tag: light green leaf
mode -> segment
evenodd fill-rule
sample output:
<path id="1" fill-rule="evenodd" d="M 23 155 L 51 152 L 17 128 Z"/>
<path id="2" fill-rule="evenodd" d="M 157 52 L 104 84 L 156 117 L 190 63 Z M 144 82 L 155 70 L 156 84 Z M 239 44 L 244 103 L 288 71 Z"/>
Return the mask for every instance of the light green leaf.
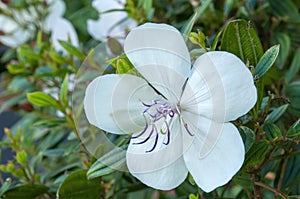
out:
<path id="1" fill-rule="evenodd" d="M 261 58 L 258 63 L 256 67 L 255 66 L 254 76 L 258 78 L 262 77 L 271 67 L 274 63 L 279 53 L 280 46 L 279 45 L 275 45 L 268 49 L 265 53 Z"/>
<path id="2" fill-rule="evenodd" d="M 97 179 L 88 180 L 86 176 L 86 170 L 82 170 L 73 173 L 68 176 L 62 183 L 59 188 L 57 194 L 59 199 L 90 199 L 101 198 L 101 192 L 102 188 L 101 187 L 100 181 L 101 180 Z"/>
<path id="3" fill-rule="evenodd" d="M 49 52 L 49 55 L 52 60 L 60 64 L 66 64 L 67 62 L 67 60 L 62 56 L 53 50 Z"/>
<path id="4" fill-rule="evenodd" d="M 70 54 L 75 56 L 81 60 L 82 61 L 85 59 L 85 55 L 79 50 L 78 49 L 68 42 L 60 40 L 59 42 L 65 50 L 67 50 Z"/>
<path id="5" fill-rule="evenodd" d="M 58 107 L 57 101 L 51 96 L 45 93 L 38 91 L 39 92 L 27 93 L 27 98 L 29 102 L 35 105 L 40 106 L 49 106 Z"/>
<path id="6" fill-rule="evenodd" d="M 300 49 L 299 47 L 296 51 L 290 67 L 285 77 L 286 83 L 290 82 L 296 75 L 300 69 Z"/>
<path id="7" fill-rule="evenodd" d="M 48 191 L 48 187 L 47 187 L 43 185 L 29 184 L 25 184 L 27 185 L 18 186 L 10 189 L 3 194 L 3 198 L 12 199 L 16 199 L 20 198 L 25 199 L 32 199 L 45 193 Z"/>
<path id="8" fill-rule="evenodd" d="M 68 83 L 69 77 L 67 73 L 66 75 L 63 82 L 61 87 L 59 99 L 63 106 L 67 107 L 68 105 Z"/>
<path id="9" fill-rule="evenodd" d="M 275 122 L 284 114 L 287 109 L 289 105 L 288 104 L 284 104 L 286 105 L 283 105 L 273 110 L 267 117 L 265 121 L 269 123 L 271 123 Z"/>
<path id="10" fill-rule="evenodd" d="M 88 179 L 90 179 L 101 176 L 109 174 L 113 172 L 117 169 L 119 169 L 125 166 L 125 162 L 126 160 L 125 158 L 126 154 L 126 150 L 123 150 L 128 146 L 122 146 L 124 147 L 114 149 L 97 160 L 91 167 L 88 171 L 87 173 Z"/>
<path id="11" fill-rule="evenodd" d="M 197 8 L 196 7 L 194 15 L 190 17 L 190 18 L 185 25 L 181 31 L 185 40 L 186 41 L 187 41 L 193 27 L 195 23 L 203 13 L 208 6 L 210 5 L 211 1 L 212 0 L 204 0 L 201 5 Z"/>
<path id="12" fill-rule="evenodd" d="M 250 23 L 244 20 L 235 20 L 228 23 L 224 31 L 221 44 L 221 50 L 227 51 L 232 53 L 236 55 L 242 60 L 246 63 L 248 63 L 248 61 L 251 66 L 256 66 L 263 54 L 263 50 L 262 45 L 258 36 L 255 30 Z"/>

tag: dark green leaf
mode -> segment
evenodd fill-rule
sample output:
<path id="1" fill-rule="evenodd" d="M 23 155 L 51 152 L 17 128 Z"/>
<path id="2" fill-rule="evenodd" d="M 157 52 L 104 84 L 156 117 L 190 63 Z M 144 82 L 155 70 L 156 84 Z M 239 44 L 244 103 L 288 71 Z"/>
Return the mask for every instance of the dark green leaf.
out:
<path id="1" fill-rule="evenodd" d="M 82 170 L 73 173 L 68 176 L 63 182 L 60 186 L 57 194 L 59 199 L 92 199 L 101 198 L 101 192 L 102 188 L 101 187 L 100 181 L 101 180 L 97 179 L 88 180 L 86 176 L 86 170 Z"/>
<path id="2" fill-rule="evenodd" d="M 224 31 L 221 44 L 221 50 L 227 51 L 232 53 L 236 55 L 240 58 L 246 63 L 248 63 L 248 61 L 251 66 L 256 66 L 263 54 L 263 50 L 262 45 L 258 36 L 255 30 L 250 23 L 244 20 L 235 20 L 228 23 Z"/>
<path id="3" fill-rule="evenodd" d="M 85 59 L 85 55 L 79 50 L 71 44 L 68 42 L 60 40 L 59 42 L 63 47 L 66 50 L 72 55 L 76 56 L 78 58 L 82 61 Z"/>
<path id="4" fill-rule="evenodd" d="M 27 93 L 27 98 L 29 102 L 35 105 L 40 106 L 50 106 L 57 107 L 57 101 L 51 96 L 45 93 L 38 91 L 39 92 Z"/>
<path id="5" fill-rule="evenodd" d="M 261 140 L 254 142 L 253 146 L 250 149 L 246 154 L 246 157 L 244 163 L 244 168 L 251 167 L 252 167 L 259 164 L 264 160 L 267 153 L 269 152 L 270 148 L 270 147 L 267 141 L 265 140 Z"/>
<path id="6" fill-rule="evenodd" d="M 285 33 L 275 33 L 271 39 L 271 43 L 276 45 L 279 44 L 281 49 L 279 53 L 278 57 L 276 61 L 276 65 L 280 68 L 284 68 L 283 67 L 289 54 L 291 46 L 291 41 L 289 35 Z"/>
<path id="7" fill-rule="evenodd" d="M 244 126 L 241 126 L 240 128 L 240 132 L 244 142 L 245 148 L 245 152 L 247 153 L 252 146 L 255 140 L 255 134 L 252 129 L 249 128 Z"/>
<path id="8" fill-rule="evenodd" d="M 278 120 L 284 113 L 285 112 L 289 105 L 288 104 L 284 104 L 286 105 L 283 105 L 273 110 L 267 117 L 265 121 L 269 123 L 272 123 Z"/>
<path id="9" fill-rule="evenodd" d="M 266 135 L 269 140 L 274 141 L 272 140 L 277 140 L 278 138 L 282 136 L 281 131 L 278 126 L 272 123 L 268 123 L 263 126 L 263 130 L 264 130 Z"/>
<path id="10" fill-rule="evenodd" d="M 295 53 L 294 56 L 293 60 L 289 69 L 285 77 L 286 83 L 290 82 L 296 75 L 300 69 L 300 48 L 298 48 Z"/>
<path id="11" fill-rule="evenodd" d="M 296 136 L 300 136 L 300 119 L 298 119 L 289 129 L 287 134 L 289 135 L 287 136 L 293 136 L 291 137 Z"/>
<path id="12" fill-rule="evenodd" d="M 2 198 L 3 194 L 10 188 L 11 184 L 12 184 L 10 179 L 9 179 L 5 181 L 2 185 L 0 189 L 0 198 Z"/>
<path id="13" fill-rule="evenodd" d="M 113 172 L 118 169 L 123 168 L 124 168 L 125 164 L 126 149 L 125 151 L 124 149 L 128 146 L 124 146 L 124 147 L 114 149 L 97 160 L 91 167 L 88 171 L 87 174 L 88 178 L 90 179 L 108 174 Z"/>
<path id="14" fill-rule="evenodd" d="M 279 53 L 279 45 L 275 45 L 268 49 L 265 53 L 261 58 L 258 63 L 256 67 L 255 66 L 254 76 L 258 78 L 262 77 L 271 67 L 274 63 Z"/>
<path id="15" fill-rule="evenodd" d="M 3 199 L 24 199 L 32 199 L 45 193 L 48 191 L 48 187 L 44 186 L 45 185 L 28 184 L 26 185 L 18 186 L 10 189 L 3 194 Z"/>
<path id="16" fill-rule="evenodd" d="M 291 17 L 291 18 L 298 14 L 298 10 L 296 6 L 293 2 L 292 0 L 283 0 L 285 1 L 279 0 L 268 0 L 272 12 L 275 16 L 280 18 L 287 17 Z"/>

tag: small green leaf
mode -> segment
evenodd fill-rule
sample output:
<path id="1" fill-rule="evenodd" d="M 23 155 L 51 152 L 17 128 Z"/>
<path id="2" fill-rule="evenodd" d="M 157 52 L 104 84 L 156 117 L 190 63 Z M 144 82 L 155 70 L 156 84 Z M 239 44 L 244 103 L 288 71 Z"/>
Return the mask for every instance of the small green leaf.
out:
<path id="1" fill-rule="evenodd" d="M 250 149 L 246 154 L 246 155 L 243 168 L 252 167 L 259 164 L 264 160 L 267 153 L 269 152 L 270 148 L 270 147 L 267 141 L 265 140 L 261 140 L 254 142 L 253 146 Z"/>
<path id="2" fill-rule="evenodd" d="M 24 151 L 19 151 L 18 153 L 17 151 L 16 158 L 17 162 L 23 165 L 27 165 L 27 153 Z"/>
<path id="3" fill-rule="evenodd" d="M 285 112 L 289 105 L 288 104 L 284 104 L 286 105 L 283 105 L 273 110 L 267 117 L 265 121 L 269 123 L 272 123 L 277 121 Z"/>
<path id="4" fill-rule="evenodd" d="M 81 60 L 82 61 L 85 59 L 85 55 L 79 50 L 78 49 L 68 42 L 60 40 L 59 42 L 65 50 L 67 50 L 70 54 L 75 56 Z"/>
<path id="5" fill-rule="evenodd" d="M 256 67 L 255 66 L 254 76 L 258 78 L 262 77 L 271 67 L 274 63 L 279 53 L 280 46 L 279 45 L 275 45 L 268 49 L 265 53 L 261 58 L 258 63 Z"/>
<path id="6" fill-rule="evenodd" d="M 69 77 L 67 73 L 66 75 L 63 82 L 61 87 L 60 94 L 59 98 L 61 103 L 64 107 L 67 107 L 68 105 L 68 83 Z"/>
<path id="7" fill-rule="evenodd" d="M 29 102 L 35 105 L 40 106 L 49 106 L 58 107 L 57 101 L 51 96 L 45 93 L 41 92 L 37 91 L 39 92 L 27 93 L 27 98 Z"/>
<path id="8" fill-rule="evenodd" d="M 249 128 L 245 126 L 241 126 L 240 128 L 240 132 L 244 142 L 245 148 L 245 152 L 247 153 L 252 146 L 255 140 L 255 134 L 252 129 Z"/>
<path id="9" fill-rule="evenodd" d="M 268 123 L 264 125 L 263 124 L 263 129 L 265 132 L 267 138 L 272 141 L 276 140 L 280 137 L 282 136 L 281 131 L 278 126 L 272 123 Z"/>
<path id="10" fill-rule="evenodd" d="M 286 83 L 289 83 L 296 75 L 300 69 L 300 49 L 299 47 L 296 51 L 290 67 L 285 77 Z"/>
<path id="11" fill-rule="evenodd" d="M 112 53 L 115 55 L 119 55 L 123 52 L 123 48 L 122 46 L 117 39 L 113 38 L 109 38 L 107 41 L 107 45 Z"/>
<path id="12" fill-rule="evenodd" d="M 300 119 L 298 119 L 289 129 L 287 133 L 289 135 L 287 136 L 295 137 L 293 136 L 298 136 L 299 138 L 300 134 Z"/>
<path id="13" fill-rule="evenodd" d="M 14 74 L 19 74 L 26 73 L 26 71 L 27 71 L 25 66 L 23 64 L 17 63 L 10 63 L 12 64 L 8 64 L 8 68 L 7 66 L 9 73 Z"/>
<path id="14" fill-rule="evenodd" d="M 198 199 L 198 196 L 197 196 L 193 194 L 189 194 L 189 199 Z"/>
<path id="15" fill-rule="evenodd" d="M 216 48 L 219 40 L 223 32 L 221 31 L 220 31 L 215 38 L 212 45 L 210 49 L 211 51 L 215 51 Z"/>
<path id="16" fill-rule="evenodd" d="M 204 33 L 198 30 L 198 33 L 192 32 L 190 33 L 189 40 L 193 43 L 200 46 L 202 48 L 206 51 L 207 51 L 207 49 L 205 43 L 206 37 Z"/>
<path id="17" fill-rule="evenodd" d="M 3 194 L 3 198 L 6 199 L 16 199 L 20 198 L 25 199 L 32 199 L 37 197 L 47 192 L 49 188 L 43 185 L 31 184 L 25 184 L 27 185 L 18 186 L 10 189 Z"/>
<path id="18" fill-rule="evenodd" d="M 50 58 L 54 61 L 60 64 L 66 64 L 67 62 L 67 60 L 61 56 L 61 55 L 54 51 L 50 51 L 49 54 Z"/>
<path id="19" fill-rule="evenodd" d="M 58 190 L 57 194 L 59 199 L 90 199 L 101 198 L 101 193 L 102 189 L 101 187 L 100 180 L 99 179 L 95 179 L 89 180 L 86 178 L 86 170 L 80 170 L 82 171 L 77 171 L 71 174 L 63 181 Z"/>
<path id="20" fill-rule="evenodd" d="M 185 40 L 186 41 L 187 41 L 191 31 L 195 23 L 203 13 L 210 4 L 211 2 L 211 0 L 204 0 L 206 1 L 202 1 L 202 3 L 199 7 L 195 9 L 195 11 L 194 15 L 190 17 L 185 25 L 181 31 Z"/>
<path id="21" fill-rule="evenodd" d="M 263 54 L 263 50 L 262 45 L 258 36 L 255 30 L 252 26 L 251 23 L 244 20 L 235 20 L 228 23 L 224 31 L 221 44 L 221 50 L 227 51 L 232 53 L 236 55 L 242 60 L 246 63 L 248 63 L 248 61 L 251 66 L 256 66 Z"/>
<path id="22" fill-rule="evenodd" d="M 125 166 L 125 160 L 126 152 L 125 148 L 128 146 L 122 146 L 124 147 L 114 149 L 97 160 L 91 167 L 88 171 L 87 173 L 88 179 L 90 179 L 101 176 L 109 174 L 113 172 L 117 169 L 119 169 Z"/>
<path id="23" fill-rule="evenodd" d="M 32 50 L 33 49 L 28 46 L 21 46 L 23 47 L 19 47 L 17 50 L 18 56 L 25 57 L 26 57 L 33 60 L 37 60 L 41 59 L 40 55 L 39 55 L 32 51 Z"/>

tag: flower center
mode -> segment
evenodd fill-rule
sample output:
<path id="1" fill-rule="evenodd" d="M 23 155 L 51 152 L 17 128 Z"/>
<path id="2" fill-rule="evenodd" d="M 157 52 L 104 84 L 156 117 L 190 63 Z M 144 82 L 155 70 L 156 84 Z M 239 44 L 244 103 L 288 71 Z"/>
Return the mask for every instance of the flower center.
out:
<path id="1" fill-rule="evenodd" d="M 179 104 L 175 105 L 161 99 L 156 99 L 155 101 L 154 99 L 152 104 L 145 104 L 144 102 L 140 102 L 145 106 L 145 110 L 142 113 L 145 120 L 145 127 L 138 135 L 130 137 L 132 138 L 130 139 L 135 139 L 140 137 L 145 134 L 148 128 L 151 128 L 151 130 L 147 137 L 143 140 L 139 142 L 132 144 L 142 144 L 146 142 L 150 139 L 153 134 L 155 134 L 155 138 L 153 147 L 149 150 L 145 152 L 150 152 L 154 150 L 156 147 L 158 140 L 159 134 L 166 135 L 167 135 L 166 140 L 163 144 L 168 145 L 170 141 L 171 132 L 170 131 L 170 126 L 175 116 L 178 115 L 180 116 L 180 112 L 181 110 Z M 184 127 L 188 133 L 192 136 L 192 135 L 188 129 L 187 125 L 188 124 L 184 123 Z M 162 119 L 163 120 L 163 124 L 158 128 L 157 122 L 161 120 Z M 148 120 L 146 119 L 149 118 Z"/>

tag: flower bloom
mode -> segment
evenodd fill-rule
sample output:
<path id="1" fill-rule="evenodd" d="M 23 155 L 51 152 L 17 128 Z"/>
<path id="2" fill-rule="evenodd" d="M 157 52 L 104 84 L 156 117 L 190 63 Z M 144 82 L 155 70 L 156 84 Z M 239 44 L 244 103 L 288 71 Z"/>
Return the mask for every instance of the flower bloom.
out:
<path id="1" fill-rule="evenodd" d="M 125 29 L 130 28 L 136 27 L 137 23 L 135 20 L 128 18 L 126 11 L 122 11 L 126 2 L 125 0 L 94 0 L 92 4 L 95 9 L 100 13 L 99 20 L 93 20 L 89 19 L 87 22 L 87 28 L 89 33 L 93 38 L 101 41 L 105 41 L 109 37 L 115 37 L 125 35 Z M 121 10 L 117 12 L 115 9 Z M 115 11 L 109 11 L 113 9 Z"/>
<path id="2" fill-rule="evenodd" d="M 199 57 L 192 66 L 189 53 L 180 32 L 171 26 L 164 24 L 147 23 L 132 30 L 125 39 L 124 48 L 125 53 L 140 75 L 136 76 L 128 74 L 110 74 L 97 77 L 87 87 L 84 102 L 85 113 L 89 122 L 98 128 L 114 134 L 130 134 L 131 138 L 126 154 L 126 161 L 129 172 L 145 184 L 156 189 L 167 190 L 173 189 L 182 183 L 190 172 L 198 186 L 207 192 L 227 183 L 240 168 L 244 160 L 244 145 L 237 128 L 230 122 L 247 113 L 256 103 L 257 96 L 252 74 L 241 60 L 231 53 L 219 51 L 208 52 Z"/>

